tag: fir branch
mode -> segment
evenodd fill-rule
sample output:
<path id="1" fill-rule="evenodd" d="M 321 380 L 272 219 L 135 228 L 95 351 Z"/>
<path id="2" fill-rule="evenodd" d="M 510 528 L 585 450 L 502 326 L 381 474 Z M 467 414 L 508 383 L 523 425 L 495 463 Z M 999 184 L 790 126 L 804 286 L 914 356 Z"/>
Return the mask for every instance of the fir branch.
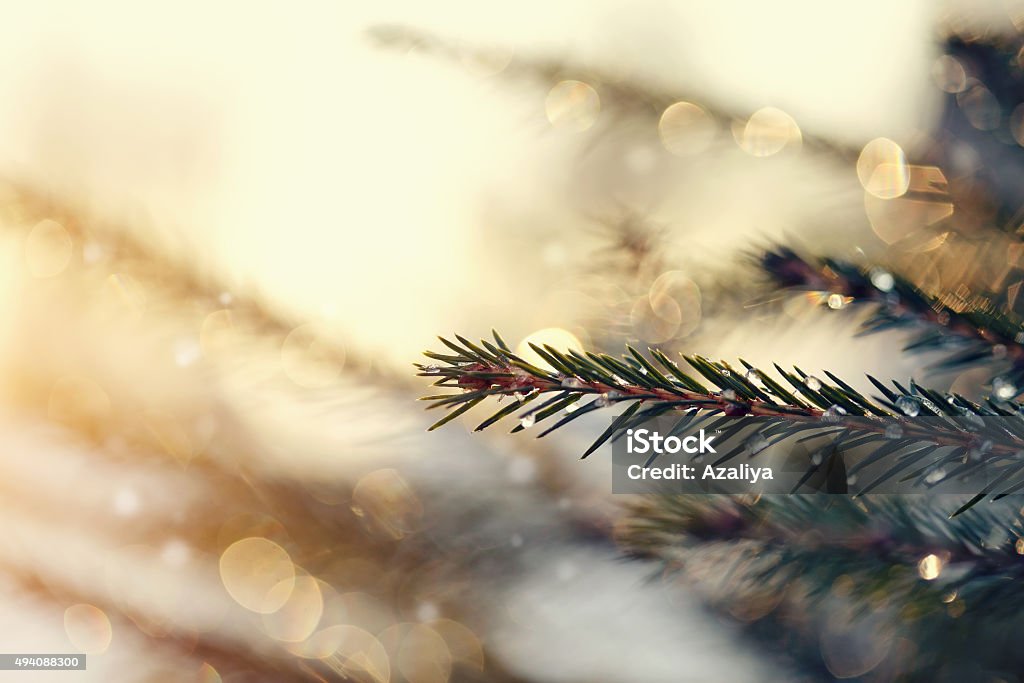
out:
<path id="1" fill-rule="evenodd" d="M 966 582 L 982 576 L 1012 578 L 1024 575 L 1024 561 L 1017 549 L 1017 542 L 1024 531 L 1024 518 L 1018 510 L 1008 521 L 1003 513 L 987 510 L 953 520 L 927 509 L 909 504 L 903 497 L 833 498 L 764 496 L 756 499 L 748 497 L 661 496 L 639 498 L 631 504 L 628 523 L 620 527 L 619 539 L 633 555 L 656 556 L 665 546 L 677 546 L 683 537 L 693 542 L 746 539 L 772 547 L 809 549 L 816 553 L 845 552 L 857 555 L 869 555 L 888 564 L 916 569 L 921 559 L 931 554 L 941 557 L 943 566 L 958 567 L 957 575 Z M 821 533 L 809 540 L 805 530 L 814 527 Z M 993 529 L 1004 531 L 997 543 L 992 541 Z M 954 587 L 965 585 L 954 581 Z"/>
<path id="2" fill-rule="evenodd" d="M 978 405 L 956 394 L 945 394 L 910 383 L 909 389 L 894 381 L 891 388 L 868 376 L 883 396 L 870 399 L 830 372 L 830 384 L 795 368 L 791 373 L 776 365 L 781 382 L 742 360 L 743 375 L 727 364 L 693 356 L 684 359 L 703 381 L 684 371 L 660 351 L 650 349 L 650 359 L 629 346 L 627 355 L 618 359 L 606 354 L 575 351 L 561 352 L 549 346 L 531 346 L 553 370 L 541 369 L 514 354 L 495 332 L 494 341 L 475 344 L 456 334 L 456 342 L 440 338 L 451 353 L 425 352 L 428 357 L 442 364 L 417 364 L 421 376 L 435 378 L 435 386 L 459 389 L 457 393 L 426 396 L 430 409 L 443 408 L 449 412 L 429 428 L 436 429 L 492 396 L 516 398 L 516 403 L 504 407 L 476 427 L 478 431 L 504 419 L 541 395 L 551 394 L 544 402 L 521 411 L 516 433 L 573 408 L 586 397 L 593 400 L 560 418 L 537 436 L 542 437 L 588 413 L 617 404 L 629 406 L 582 456 L 586 457 L 611 438 L 648 419 L 673 411 L 730 417 L 751 416 L 775 418 L 762 434 L 779 441 L 806 430 L 841 432 L 844 445 L 874 449 L 858 468 L 889 456 L 902 456 L 862 493 L 901 473 L 905 479 L 923 479 L 924 469 L 905 471 L 942 447 L 950 448 L 941 463 L 963 462 L 964 470 L 983 460 L 1009 475 L 988 493 L 1001 497 L 1018 490 L 1019 457 L 1024 445 L 1024 422 L 1019 405 L 993 399 Z M 899 429 L 899 439 L 891 437 L 894 425 Z M 920 416 L 936 418 L 928 421 L 909 419 Z M 984 421 L 981 417 L 998 417 L 1002 420 Z"/>
<path id="3" fill-rule="evenodd" d="M 913 329 L 916 333 L 903 349 L 909 351 L 952 350 L 935 368 L 945 370 L 983 362 L 1006 360 L 1010 365 L 1009 369 L 993 379 L 993 391 L 997 398 L 1012 399 L 1024 392 L 1024 321 L 1009 313 L 996 310 L 987 296 L 977 295 L 970 299 L 959 297 L 939 297 L 926 293 L 898 274 L 885 269 L 864 267 L 846 261 L 828 258 L 808 259 L 787 248 L 766 251 L 760 258 L 761 265 L 778 286 L 787 289 L 816 292 L 822 304 L 838 310 L 852 304 L 871 304 L 876 308 L 863 324 L 862 331 L 868 333 L 897 328 Z"/>
<path id="4" fill-rule="evenodd" d="M 938 656 L 916 657 L 897 665 L 909 680 L 935 680 L 935 671 L 959 654 L 991 667 L 1019 669 L 1023 662 L 1018 651 L 1000 644 L 998 636 L 1012 624 L 1020 607 L 1019 581 L 1024 573 L 1021 513 L 1007 508 L 982 510 L 952 521 L 906 497 L 875 497 L 864 499 L 776 496 L 726 498 L 694 495 L 634 498 L 616 537 L 629 555 L 663 562 L 667 577 L 675 577 L 726 611 L 743 614 L 747 605 L 767 605 L 747 623 L 753 635 L 776 644 L 784 633 L 787 649 L 811 667 L 821 665 L 820 625 L 869 623 L 928 645 Z"/>

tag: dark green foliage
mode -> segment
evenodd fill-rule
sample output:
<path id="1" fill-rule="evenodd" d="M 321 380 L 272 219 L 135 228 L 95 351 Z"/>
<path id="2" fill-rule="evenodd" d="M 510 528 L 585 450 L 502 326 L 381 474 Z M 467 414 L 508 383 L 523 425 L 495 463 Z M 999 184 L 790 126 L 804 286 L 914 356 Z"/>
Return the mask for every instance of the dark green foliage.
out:
<path id="1" fill-rule="evenodd" d="M 994 393 L 1005 398 L 1015 398 L 1024 392 L 1024 322 L 1008 312 L 994 310 L 991 303 L 992 297 L 977 297 L 985 303 L 956 310 L 937 298 L 922 291 L 898 274 L 878 268 L 867 268 L 845 261 L 830 258 L 808 259 L 787 248 L 766 251 L 760 258 L 760 264 L 778 286 L 790 289 L 809 290 L 843 297 L 843 304 L 869 304 L 875 307 L 871 315 L 863 324 L 863 334 L 892 329 L 909 329 L 915 333 L 904 347 L 905 351 L 943 351 L 947 356 L 934 367 L 938 370 L 950 370 L 977 363 L 1002 362 L 1010 367 L 993 379 Z"/>
<path id="2" fill-rule="evenodd" d="M 713 603 L 742 616 L 752 608 L 756 615 L 742 619 L 753 635 L 776 646 L 784 644 L 790 655 L 812 668 L 821 663 L 820 630 L 867 629 L 882 641 L 901 638 L 930 645 L 911 656 L 888 664 L 905 680 L 933 680 L 951 661 L 965 660 L 981 671 L 1024 669 L 1024 654 L 1012 645 L 1017 636 L 1008 632 L 1020 608 L 1019 582 L 1024 576 L 1022 512 L 1008 505 L 987 506 L 952 521 L 910 496 L 865 498 L 793 496 L 734 497 L 689 495 L 636 497 L 629 505 L 629 514 L 615 536 L 630 556 L 662 561 L 668 569 L 667 576 L 676 577 Z M 951 680 L 1000 680 L 975 673 Z M 869 680 L 890 680 L 897 676 L 880 671 Z"/>
<path id="3" fill-rule="evenodd" d="M 934 466 L 952 466 L 952 476 L 969 473 L 983 463 L 1002 475 L 987 493 L 998 499 L 1024 487 L 1024 464 L 1019 455 L 1024 449 L 1024 421 L 1019 404 L 991 399 L 983 404 L 909 383 L 909 389 L 894 381 L 890 387 L 869 376 L 882 395 L 870 398 L 829 372 L 830 384 L 797 368 L 790 372 L 776 366 L 781 382 L 743 360 L 743 374 L 727 364 L 696 356 L 684 357 L 694 374 L 686 372 L 660 351 L 651 349 L 646 356 L 630 346 L 623 358 L 574 350 L 563 352 L 547 346 L 532 348 L 553 370 L 542 369 L 514 354 L 495 332 L 495 344 L 485 340 L 475 344 L 456 334 L 457 341 L 440 340 L 452 353 L 425 353 L 439 365 L 417 365 L 421 375 L 437 379 L 434 385 L 459 389 L 456 393 L 427 396 L 431 409 L 442 408 L 449 412 L 429 428 L 437 428 L 491 397 L 510 397 L 513 401 L 480 423 L 478 431 L 519 412 L 514 433 L 546 421 L 552 422 L 538 434 L 540 438 L 588 413 L 621 404 L 626 407 L 583 454 L 584 458 L 630 427 L 669 412 L 720 418 L 713 426 L 724 431 L 720 442 L 729 445 L 729 436 L 738 435 L 743 415 L 769 418 L 760 435 L 773 443 L 792 438 L 829 434 L 832 445 L 860 449 L 862 459 L 849 467 L 850 475 L 887 458 L 892 464 L 860 490 L 866 494 L 894 477 L 922 486 Z M 742 447 L 737 446 L 719 458 L 716 465 L 738 455 Z M 953 514 L 959 514 L 984 498 L 978 495 Z"/>

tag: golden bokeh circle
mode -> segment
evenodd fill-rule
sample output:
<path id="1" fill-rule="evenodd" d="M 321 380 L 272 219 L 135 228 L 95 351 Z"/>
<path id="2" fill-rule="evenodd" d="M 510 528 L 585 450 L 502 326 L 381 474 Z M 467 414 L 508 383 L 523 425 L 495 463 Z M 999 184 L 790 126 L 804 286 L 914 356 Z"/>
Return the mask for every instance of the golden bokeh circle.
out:
<path id="1" fill-rule="evenodd" d="M 859 156 L 856 166 L 858 178 L 865 191 L 879 199 L 893 199 L 904 195 L 910 187 L 910 170 L 903 149 L 893 140 L 886 138 L 877 138 L 866 144 Z"/>
<path id="2" fill-rule="evenodd" d="M 802 141 L 802 134 L 795 120 L 788 113 L 773 107 L 765 107 L 753 113 L 744 126 L 739 140 L 741 148 L 749 154 L 756 157 L 765 157 L 774 155 L 789 147 L 798 147 Z"/>
<path id="3" fill-rule="evenodd" d="M 416 494 L 396 469 L 385 468 L 368 473 L 360 478 L 353 490 L 351 508 L 354 514 L 362 519 L 369 530 L 393 539 L 398 540 L 417 530 L 422 522 L 423 506 Z"/>
<path id="4" fill-rule="evenodd" d="M 479 637 L 470 629 L 459 622 L 450 619 L 442 618 L 429 623 L 430 627 L 444 639 L 453 660 L 469 666 L 482 672 L 485 666 L 484 651 Z"/>
<path id="5" fill-rule="evenodd" d="M 217 670 L 213 666 L 208 663 L 204 662 L 199 669 L 197 677 L 199 683 L 222 683 L 222 678 Z"/>
<path id="6" fill-rule="evenodd" d="M 671 153 L 681 156 L 689 156 L 697 154 L 707 149 L 717 133 L 717 126 L 707 111 L 698 105 L 680 100 L 666 108 L 659 121 L 658 128 L 659 135 L 664 146 Z"/>
<path id="7" fill-rule="evenodd" d="M 288 602 L 295 585 L 296 569 L 287 551 L 278 544 L 263 537 L 247 537 L 234 542 L 220 555 L 219 566 L 222 583 L 231 597 L 245 608 L 257 613 L 268 614 L 280 609 Z"/>
<path id="8" fill-rule="evenodd" d="M 268 614 L 263 614 L 262 618 L 264 629 L 269 636 L 283 642 L 301 642 L 311 636 L 318 625 L 324 609 L 323 597 L 318 580 L 308 575 L 294 577 L 288 600 L 280 609 Z M 284 591 L 288 586 L 283 586 L 271 592 Z M 289 579 L 283 579 L 287 583 Z"/>
<path id="9" fill-rule="evenodd" d="M 392 664 L 386 650 L 378 638 L 367 631 L 351 625 L 337 625 L 330 628 L 332 641 L 336 639 L 337 645 L 332 654 L 332 661 L 337 662 L 340 673 L 360 683 L 387 683 L 391 680 Z"/>
<path id="10" fill-rule="evenodd" d="M 529 345 L 533 344 L 542 348 L 546 345 L 563 352 L 573 349 L 578 350 L 582 349 L 581 341 L 571 332 L 562 328 L 552 327 L 538 330 L 530 334 L 519 343 L 516 348 L 516 354 L 521 358 L 529 363 L 544 369 L 555 370 Z"/>
<path id="11" fill-rule="evenodd" d="M 429 625 L 413 623 L 402 623 L 391 626 L 380 634 L 380 641 L 390 655 L 392 665 L 408 683 L 447 683 L 451 675 L 452 665 L 452 657 L 445 639 Z"/>
<path id="12" fill-rule="evenodd" d="M 578 132 L 588 130 L 596 121 L 601 108 L 599 95 L 593 87 L 586 83 L 576 80 L 567 80 L 557 83 L 549 92 L 545 101 L 545 111 L 548 119 L 552 126 Z"/>
<path id="13" fill-rule="evenodd" d="M 113 634 L 110 620 L 104 611 L 91 604 L 79 603 L 66 608 L 64 615 L 64 623 L 65 631 L 74 648 L 82 653 L 95 655 L 104 653 L 110 646 Z"/>

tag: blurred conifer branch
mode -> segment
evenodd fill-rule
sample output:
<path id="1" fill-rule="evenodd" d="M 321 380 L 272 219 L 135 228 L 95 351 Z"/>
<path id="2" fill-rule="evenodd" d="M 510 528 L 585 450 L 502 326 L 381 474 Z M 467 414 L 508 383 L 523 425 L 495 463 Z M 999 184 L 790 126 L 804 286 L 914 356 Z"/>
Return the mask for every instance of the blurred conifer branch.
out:
<path id="1" fill-rule="evenodd" d="M 538 82 L 549 86 L 562 79 L 576 77 L 584 79 L 598 90 L 603 103 L 625 114 L 636 114 L 659 117 L 668 106 L 680 101 L 695 103 L 705 110 L 722 130 L 729 130 L 734 122 L 747 120 L 753 112 L 736 110 L 694 93 L 671 90 L 651 83 L 645 83 L 635 78 L 623 79 L 591 66 L 577 64 L 562 58 L 529 57 L 513 56 L 501 73 L 502 77 Z M 466 47 L 431 33 L 406 26 L 394 25 L 379 25 L 369 31 L 369 37 L 382 47 L 406 50 L 413 49 L 453 61 L 458 61 L 468 55 L 485 62 L 503 61 L 504 55 L 486 48 Z M 855 161 L 861 150 L 825 136 L 803 132 L 802 144 L 810 149 L 827 154 L 844 161 Z"/>
<path id="2" fill-rule="evenodd" d="M 998 589 L 1001 582 L 1019 577 L 1024 570 L 1017 544 L 1024 531 L 1024 518 L 1018 510 L 1007 518 L 987 508 L 952 520 L 938 513 L 907 504 L 902 497 L 879 496 L 860 499 L 807 496 L 692 496 L 638 497 L 630 503 L 633 513 L 618 530 L 618 537 L 631 553 L 671 560 L 673 551 L 685 545 L 684 539 L 699 543 L 727 540 L 749 540 L 800 561 L 785 565 L 782 573 L 764 579 L 785 582 L 792 578 L 821 568 L 820 559 L 830 556 L 842 573 L 855 563 L 843 553 L 902 569 L 887 576 L 906 590 L 929 587 L 932 598 L 952 589 L 976 603 L 977 599 L 993 600 L 983 608 L 997 610 L 1008 608 Z M 919 563 L 930 554 L 939 558 L 941 566 L 956 567 L 935 584 L 919 581 Z M 810 537 L 804 532 L 814 526 L 820 533 Z M 831 580 L 813 581 L 818 586 L 831 586 Z M 993 528 L 1003 530 L 994 541 Z M 939 569 L 929 581 L 943 575 Z M 929 607 L 941 608 L 936 599 Z"/>
<path id="3" fill-rule="evenodd" d="M 922 649 L 899 667 L 909 680 L 934 680 L 938 669 L 961 656 L 980 667 L 1019 669 L 1022 663 L 1018 649 L 1003 646 L 999 634 L 1019 611 L 1024 528 L 1020 512 L 1009 505 L 977 510 L 954 520 L 904 497 L 872 496 L 855 500 L 832 496 L 705 496 L 637 497 L 628 503 L 629 513 L 618 528 L 616 538 L 630 556 L 661 561 L 669 575 L 700 591 L 712 603 L 737 616 L 753 635 L 775 647 L 784 644 L 786 651 L 812 669 L 821 666 L 820 629 L 823 625 L 852 629 L 866 624 L 882 639 L 897 631 Z"/>
<path id="4" fill-rule="evenodd" d="M 991 295 L 954 293 L 936 296 L 925 292 L 897 273 L 881 267 L 861 266 L 848 261 L 829 258 L 807 259 L 787 247 L 765 251 L 760 258 L 761 266 L 778 287 L 816 293 L 822 305 L 841 310 L 848 305 L 869 304 L 875 307 L 863 324 L 863 334 L 896 328 L 914 330 L 914 335 L 902 350 L 907 351 L 946 351 L 949 355 L 936 365 L 936 369 L 949 370 L 976 363 L 1007 362 L 1010 368 L 993 378 L 993 393 L 999 399 L 1012 399 L 1024 391 L 1024 321 L 1007 311 L 997 309 Z"/>
<path id="5" fill-rule="evenodd" d="M 5 180 L 7 199 L 0 203 L 0 229 L 26 231 L 43 219 L 57 221 L 72 239 L 74 254 L 71 267 L 93 272 L 130 275 L 153 292 L 158 293 L 181 312 L 197 312 L 204 314 L 219 310 L 228 310 L 232 324 L 251 332 L 253 337 L 280 341 L 304 322 L 273 303 L 254 287 L 227 283 L 195 250 L 181 244 L 179 240 L 144 239 L 132 228 L 112 226 L 91 216 L 87 210 L 34 191 L 27 186 Z M 317 341 L 319 351 L 326 360 L 365 372 L 396 383 L 405 382 L 396 373 L 382 372 L 379 365 L 358 357 L 335 340 L 321 337 Z"/>

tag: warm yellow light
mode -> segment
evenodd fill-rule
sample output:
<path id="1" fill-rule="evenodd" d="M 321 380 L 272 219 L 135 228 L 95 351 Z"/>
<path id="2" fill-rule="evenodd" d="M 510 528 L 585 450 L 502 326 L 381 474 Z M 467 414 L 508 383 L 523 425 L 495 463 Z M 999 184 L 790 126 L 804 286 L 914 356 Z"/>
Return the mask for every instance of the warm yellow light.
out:
<path id="1" fill-rule="evenodd" d="M 918 564 L 918 571 L 921 577 L 926 580 L 934 580 L 940 575 L 943 567 L 943 562 L 941 558 L 934 554 L 929 554 L 920 560 Z"/>
<path id="2" fill-rule="evenodd" d="M 747 121 L 738 140 L 742 149 L 753 156 L 758 157 L 767 157 L 778 153 L 788 146 L 798 146 L 802 140 L 802 135 L 799 127 L 791 116 L 779 109 L 772 107 L 765 107 L 755 112 Z"/>
<path id="3" fill-rule="evenodd" d="M 659 134 L 663 144 L 668 151 L 679 156 L 689 156 L 705 151 L 715 136 L 717 128 L 714 121 L 702 107 L 689 102 L 676 102 L 668 107 L 661 116 L 658 127 Z"/>
<path id="4" fill-rule="evenodd" d="M 90 604 L 77 604 L 65 609 L 64 624 L 66 633 L 75 649 L 87 654 L 101 654 L 109 648 L 112 640 L 112 627 L 109 619 L 104 611 L 97 607 Z"/>
<path id="5" fill-rule="evenodd" d="M 288 553 L 281 546 L 263 537 L 248 537 L 235 542 L 222 553 L 219 563 L 220 574 L 224 586 L 233 599 L 245 608 L 258 613 L 268 614 L 282 608 L 290 598 L 295 582 L 295 567 Z"/>
<path id="6" fill-rule="evenodd" d="M 545 328 L 536 331 L 527 336 L 517 347 L 516 354 L 528 362 L 541 368 L 553 370 L 542 357 L 531 348 L 530 343 L 543 348 L 546 344 L 562 352 L 572 349 L 581 350 L 582 346 L 579 339 L 572 333 L 562 328 Z"/>
<path id="7" fill-rule="evenodd" d="M 593 87 L 580 81 L 572 80 L 566 80 L 555 85 L 548 94 L 545 103 L 545 110 L 548 119 L 553 126 L 581 132 L 586 130 L 594 124 L 600 111 L 600 99 Z"/>
<path id="8" fill-rule="evenodd" d="M 279 609 L 272 613 L 263 615 L 264 628 L 268 635 L 280 641 L 295 643 L 304 641 L 313 633 L 319 623 L 324 608 L 322 595 L 319 582 L 312 576 L 305 575 L 295 578 L 288 601 Z M 276 590 L 284 591 L 288 586 L 282 586 Z"/>
<path id="9" fill-rule="evenodd" d="M 910 184 L 910 170 L 907 164 L 904 152 L 896 142 L 886 138 L 878 138 L 868 143 L 862 150 L 856 165 L 858 178 L 863 188 L 870 194 L 881 199 L 893 199 L 906 193 Z"/>

